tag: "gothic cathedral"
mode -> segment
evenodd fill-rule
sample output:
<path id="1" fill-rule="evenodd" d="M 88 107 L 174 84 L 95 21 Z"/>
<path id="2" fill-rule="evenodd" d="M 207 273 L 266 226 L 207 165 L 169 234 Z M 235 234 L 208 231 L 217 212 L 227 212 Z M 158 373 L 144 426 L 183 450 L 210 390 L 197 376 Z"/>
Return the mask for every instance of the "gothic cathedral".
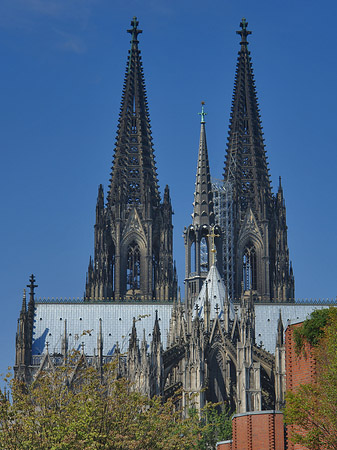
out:
<path id="1" fill-rule="evenodd" d="M 15 374 L 28 383 L 37 378 L 42 371 L 64 363 L 70 351 L 80 352 L 79 358 L 101 370 L 106 363 L 118 357 L 121 374 L 128 377 L 141 392 L 166 398 L 182 387 L 182 407 L 188 407 L 192 397 L 195 406 L 200 409 L 208 401 L 229 405 L 230 409 L 239 413 L 281 408 L 284 402 L 285 352 L 283 336 L 284 324 L 308 315 L 308 308 L 294 308 L 294 280 L 287 242 L 286 212 L 281 180 L 276 195 L 272 193 L 248 41 L 247 22 L 243 18 L 238 33 L 241 39 L 237 64 L 228 142 L 223 180 L 212 180 L 206 138 L 206 112 L 202 104 L 200 135 L 192 220 L 184 229 L 185 261 L 185 297 L 183 302 L 177 294 L 177 278 L 173 255 L 172 209 L 169 190 L 166 185 L 162 201 L 159 192 L 138 36 L 141 32 L 134 17 L 131 23 L 131 47 L 128 55 L 111 177 L 106 199 L 101 185 L 98 191 L 96 210 L 94 259 L 90 258 L 83 301 L 40 300 L 35 298 L 35 277 L 31 276 L 29 302 L 27 307 L 25 292 L 17 328 Z"/>

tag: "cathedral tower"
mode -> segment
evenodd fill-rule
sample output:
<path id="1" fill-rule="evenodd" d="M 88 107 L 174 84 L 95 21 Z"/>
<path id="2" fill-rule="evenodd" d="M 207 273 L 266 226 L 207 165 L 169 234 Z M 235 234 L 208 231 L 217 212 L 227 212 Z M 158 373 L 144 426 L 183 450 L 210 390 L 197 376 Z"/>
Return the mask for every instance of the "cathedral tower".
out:
<path id="1" fill-rule="evenodd" d="M 128 31 L 131 35 L 131 48 L 128 56 L 112 170 L 106 205 L 104 205 L 104 195 L 102 186 L 99 187 L 96 211 L 95 238 L 95 251 L 94 262 L 90 259 L 87 277 L 85 296 L 86 300 L 95 299 L 108 299 L 121 300 L 127 298 L 137 300 L 155 300 L 162 301 L 175 299 L 177 286 L 175 270 L 173 266 L 172 209 L 168 185 L 165 189 L 163 202 L 161 202 L 156 171 L 145 85 L 138 38 L 142 31 L 138 29 L 138 20 L 134 17 L 131 23 L 132 28 Z"/>
<path id="2" fill-rule="evenodd" d="M 252 32 L 247 30 L 248 23 L 243 18 L 240 24 L 241 30 L 237 32 L 241 37 L 240 48 L 237 64 L 225 168 L 225 182 L 229 182 L 232 186 L 234 254 L 233 263 L 234 289 L 233 298 L 238 299 L 243 291 L 251 290 L 258 299 L 264 301 L 291 301 L 294 297 L 294 281 L 292 270 L 289 266 L 289 253 L 287 243 L 287 237 L 286 214 L 282 187 L 275 197 L 272 193 L 265 148 L 250 54 L 247 38 Z"/>
<path id="3" fill-rule="evenodd" d="M 221 246 L 219 245 L 220 231 L 219 227 L 214 228 L 213 195 L 211 181 L 206 138 L 204 102 L 202 102 L 201 123 L 197 169 L 194 197 L 192 219 L 192 224 L 184 230 L 185 256 L 185 299 L 191 307 L 198 296 L 208 272 L 213 263 L 212 258 L 215 252 L 215 245 L 220 250 Z"/>

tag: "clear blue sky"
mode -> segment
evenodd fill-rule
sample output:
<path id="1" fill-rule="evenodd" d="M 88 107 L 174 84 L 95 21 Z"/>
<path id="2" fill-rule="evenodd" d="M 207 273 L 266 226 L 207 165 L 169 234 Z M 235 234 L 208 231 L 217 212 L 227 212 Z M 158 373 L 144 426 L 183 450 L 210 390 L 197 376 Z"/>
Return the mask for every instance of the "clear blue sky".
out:
<path id="1" fill-rule="evenodd" d="M 239 37 L 235 33 L 243 16 L 247 18 L 252 35 L 249 40 L 274 191 L 281 174 L 286 198 L 290 255 L 294 268 L 297 298 L 335 297 L 337 293 L 336 184 L 336 107 L 337 103 L 336 10 L 336 1 L 285 0 L 281 1 L 201 0 L 0 0 L 0 46 L 1 74 L 0 92 L 1 198 L 1 343 L 0 371 L 13 364 L 16 325 L 24 288 L 32 271 L 37 276 L 37 295 L 43 297 L 82 297 L 89 256 L 93 251 L 93 230 L 98 183 L 108 186 L 123 80 L 130 37 L 126 32 L 134 15 L 138 16 L 143 33 L 140 38 L 161 193 L 167 183 L 170 187 L 174 210 L 175 256 L 182 285 L 184 254 L 182 231 L 190 223 L 191 217 L 200 126 L 198 114 L 201 100 L 206 101 L 208 145 L 212 176 L 222 177 Z"/>

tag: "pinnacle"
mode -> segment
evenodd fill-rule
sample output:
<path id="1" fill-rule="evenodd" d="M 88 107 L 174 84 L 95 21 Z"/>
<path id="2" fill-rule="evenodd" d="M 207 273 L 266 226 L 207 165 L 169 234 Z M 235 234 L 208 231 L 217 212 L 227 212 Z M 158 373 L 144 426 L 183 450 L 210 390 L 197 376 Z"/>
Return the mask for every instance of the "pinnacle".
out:
<path id="1" fill-rule="evenodd" d="M 21 312 L 24 313 L 26 312 L 26 289 L 24 289 L 23 292 L 23 296 L 22 305 Z"/>

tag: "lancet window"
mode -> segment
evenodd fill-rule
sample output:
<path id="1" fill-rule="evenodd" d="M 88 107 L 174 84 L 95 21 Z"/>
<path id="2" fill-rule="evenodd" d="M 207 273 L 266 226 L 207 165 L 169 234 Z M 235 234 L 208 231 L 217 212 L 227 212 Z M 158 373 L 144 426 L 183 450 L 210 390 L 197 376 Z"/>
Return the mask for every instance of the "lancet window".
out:
<path id="1" fill-rule="evenodd" d="M 205 237 L 202 237 L 201 241 L 200 242 L 200 268 L 201 272 L 208 272 L 208 249 L 207 242 Z"/>
<path id="2" fill-rule="evenodd" d="M 243 278 L 244 290 L 251 290 L 249 289 L 256 290 L 257 288 L 257 270 L 256 251 L 255 247 L 251 244 L 245 248 L 243 255 Z"/>
<path id="3" fill-rule="evenodd" d="M 128 247 L 127 258 L 127 290 L 133 290 L 140 289 L 140 251 L 139 246 L 136 242 L 132 242 L 132 244 Z"/>

